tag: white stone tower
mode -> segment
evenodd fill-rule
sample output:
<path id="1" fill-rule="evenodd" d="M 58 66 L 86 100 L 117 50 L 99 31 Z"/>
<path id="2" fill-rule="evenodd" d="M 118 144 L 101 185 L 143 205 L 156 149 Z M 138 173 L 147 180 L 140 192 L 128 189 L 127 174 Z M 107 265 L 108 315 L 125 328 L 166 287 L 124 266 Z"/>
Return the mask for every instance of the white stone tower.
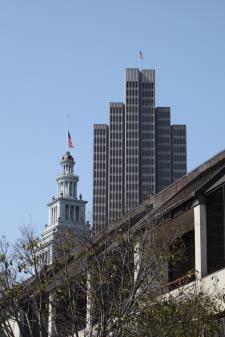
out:
<path id="1" fill-rule="evenodd" d="M 88 226 L 85 223 L 85 208 L 87 201 L 83 201 L 81 193 L 77 198 L 77 184 L 79 180 L 78 176 L 74 174 L 74 168 L 75 162 L 72 156 L 68 150 L 62 158 L 61 163 L 61 173 L 56 179 L 58 184 L 58 188 L 57 197 L 53 197 L 51 202 L 48 203 L 49 213 L 49 217 L 48 222 L 42 235 L 42 253 L 46 253 L 48 256 L 47 258 L 48 262 L 52 262 L 52 252 L 55 234 L 61 230 L 66 228 L 70 228 L 74 233 L 78 235 L 82 235 L 83 230 Z"/>

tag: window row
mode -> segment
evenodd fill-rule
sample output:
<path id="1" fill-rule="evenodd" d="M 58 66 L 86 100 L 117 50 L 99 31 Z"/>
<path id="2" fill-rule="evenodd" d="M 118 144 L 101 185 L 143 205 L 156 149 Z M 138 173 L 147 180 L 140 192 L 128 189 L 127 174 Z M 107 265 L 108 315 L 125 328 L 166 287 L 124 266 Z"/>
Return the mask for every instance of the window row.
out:
<path id="1" fill-rule="evenodd" d="M 141 117 L 143 123 L 147 122 L 152 123 L 154 122 L 154 117 L 150 115 L 144 115 L 146 116 L 142 115 L 142 119 Z"/>
<path id="2" fill-rule="evenodd" d="M 153 132 L 154 131 L 154 127 L 152 123 L 142 123 L 142 130 L 145 131 L 152 131 Z"/>
<path id="3" fill-rule="evenodd" d="M 137 105 L 139 102 L 138 98 L 130 97 L 132 98 L 127 97 L 126 100 L 126 104 L 130 104 Z"/>
<path id="4" fill-rule="evenodd" d="M 162 179 L 161 178 L 163 177 L 166 178 L 164 177 L 169 178 L 171 177 L 171 171 L 170 170 L 168 171 L 163 170 L 159 170 L 157 172 L 158 174 L 158 178 Z"/>
<path id="5" fill-rule="evenodd" d="M 117 139 L 113 138 L 115 139 L 110 139 L 110 146 L 119 147 L 121 147 L 123 145 L 122 138 L 123 137 L 118 137 Z"/>
<path id="6" fill-rule="evenodd" d="M 142 164 L 145 165 L 154 165 L 155 160 L 152 158 L 142 158 Z"/>
<path id="7" fill-rule="evenodd" d="M 181 136 L 185 137 L 186 135 L 186 129 L 177 129 L 173 128 L 173 135 L 176 136 Z"/>
<path id="8" fill-rule="evenodd" d="M 173 138 L 173 144 L 186 144 L 186 138 Z"/>
<path id="9" fill-rule="evenodd" d="M 123 114 L 123 106 L 121 107 L 110 107 L 110 110 L 111 116 L 118 118 L 117 117 L 121 118 L 121 114 Z"/>
<path id="10" fill-rule="evenodd" d="M 142 84 L 142 88 L 145 89 L 153 89 L 154 87 L 154 83 L 152 82 L 143 82 Z"/>
<path id="11" fill-rule="evenodd" d="M 102 206 L 104 206 L 106 202 L 106 198 L 103 196 L 95 195 L 94 194 L 93 199 L 94 204 L 102 204 Z"/>
<path id="12" fill-rule="evenodd" d="M 98 170 L 94 171 L 94 178 L 106 178 L 106 170 L 99 171 L 101 170 L 97 171 Z"/>
<path id="13" fill-rule="evenodd" d="M 123 153 L 123 149 L 122 151 L 121 147 L 117 148 L 116 149 L 114 148 L 112 149 L 111 147 L 110 152 L 110 156 L 115 157 L 121 157 Z"/>
<path id="14" fill-rule="evenodd" d="M 142 134 L 142 138 L 143 140 L 154 139 L 154 136 L 153 132 L 150 132 L 146 133 L 148 132 L 143 132 Z M 142 143 L 143 145 L 143 142 Z"/>
<path id="15" fill-rule="evenodd" d="M 110 158 L 110 165 L 115 166 L 122 166 L 123 162 L 123 161 L 122 157 L 113 157 L 115 158 Z"/>
<path id="16" fill-rule="evenodd" d="M 152 91 L 147 90 L 147 91 L 142 90 L 142 97 L 153 98 L 154 96 L 154 91 L 150 90 Z"/>
<path id="17" fill-rule="evenodd" d="M 154 176 L 152 176 L 146 175 L 148 176 L 142 175 L 142 183 L 151 183 L 149 182 L 154 183 Z"/>
<path id="18" fill-rule="evenodd" d="M 171 154 L 163 154 L 165 153 L 159 154 L 158 152 L 157 156 L 157 160 L 171 160 Z"/>
<path id="19" fill-rule="evenodd" d="M 137 88 L 138 86 L 138 82 L 136 81 L 127 81 L 126 83 L 126 87 L 129 88 Z"/>
<path id="20" fill-rule="evenodd" d="M 152 193 L 154 190 L 154 185 L 150 184 L 146 185 L 142 185 L 142 191 L 144 192 L 148 192 Z"/>
<path id="21" fill-rule="evenodd" d="M 74 207 L 74 205 L 72 205 L 66 204 L 65 207 L 65 220 L 70 221 L 76 221 L 76 222 L 80 221 L 80 210 L 79 206 Z"/>
<path id="22" fill-rule="evenodd" d="M 184 146 L 173 146 L 173 153 L 186 153 L 186 147 Z"/>
<path id="23" fill-rule="evenodd" d="M 170 152 L 171 150 L 171 146 L 169 145 L 164 145 L 158 144 L 158 148 L 157 146 L 158 151 L 163 152 Z"/>
<path id="24" fill-rule="evenodd" d="M 94 169 L 96 169 L 105 170 L 106 168 L 106 163 L 102 162 L 104 163 L 100 162 L 98 162 L 96 163 L 95 161 L 94 165 Z"/>
<path id="25" fill-rule="evenodd" d="M 164 162 L 166 161 L 162 162 L 158 162 L 157 164 L 157 168 L 160 169 L 171 169 L 171 163 L 169 162 Z"/>
<path id="26" fill-rule="evenodd" d="M 113 188 L 109 194 L 109 200 L 122 200 L 122 190 L 114 188 L 116 187 L 114 186 L 112 186 Z"/>
<path id="27" fill-rule="evenodd" d="M 123 128 L 124 128 L 122 124 L 111 123 L 110 126 L 110 134 L 115 133 L 113 132 L 118 132 L 119 134 L 123 133 Z"/>
<path id="28" fill-rule="evenodd" d="M 128 148 L 130 149 L 126 149 L 126 155 L 129 156 L 138 156 L 139 154 L 139 149 L 137 148 Z"/>
<path id="29" fill-rule="evenodd" d="M 153 148 L 154 146 L 154 142 L 152 141 L 147 141 L 143 140 L 142 143 L 142 147 L 145 148 Z"/>
<path id="30" fill-rule="evenodd" d="M 142 173 L 145 174 L 154 174 L 155 170 L 154 167 L 148 167 L 142 166 Z"/>
<path id="31" fill-rule="evenodd" d="M 101 179 L 103 180 L 94 180 L 94 185 L 95 189 L 97 187 L 105 187 L 106 189 L 106 179 Z"/>
<path id="32" fill-rule="evenodd" d="M 107 136 L 103 137 L 94 137 L 94 144 L 100 144 L 106 146 L 108 137 L 108 133 Z"/>
<path id="33" fill-rule="evenodd" d="M 173 158 L 174 161 L 186 161 L 186 156 L 184 155 L 174 155 Z"/>
<path id="34" fill-rule="evenodd" d="M 177 163 L 173 165 L 173 168 L 176 170 L 184 170 L 185 172 L 186 168 L 186 164 L 184 164 L 180 163 L 180 164 Z"/>
<path id="35" fill-rule="evenodd" d="M 106 186 L 103 188 L 98 186 L 96 187 L 95 185 L 94 194 L 96 196 L 103 196 L 104 197 L 106 193 L 107 189 L 106 190 Z"/>
<path id="36" fill-rule="evenodd" d="M 154 102 L 154 100 L 152 99 L 142 99 L 142 105 L 149 105 L 153 106 Z"/>
<path id="37" fill-rule="evenodd" d="M 136 89 L 127 89 L 126 91 L 126 95 L 129 96 L 138 96 L 138 90 Z"/>
<path id="38" fill-rule="evenodd" d="M 110 183 L 116 184 L 117 183 L 122 184 L 123 180 L 123 176 L 121 175 L 111 175 L 109 178 Z"/>
<path id="39" fill-rule="evenodd" d="M 134 182 L 139 181 L 139 177 L 136 173 L 136 175 L 132 174 L 128 174 L 127 172 L 126 177 L 126 181 L 129 182 L 127 181 L 132 182 L 133 181 Z M 126 185 L 128 189 L 129 187 L 128 183 L 127 185 Z"/>
<path id="40" fill-rule="evenodd" d="M 107 148 L 105 145 L 100 145 L 102 144 L 98 145 L 96 144 L 94 147 L 94 151 L 99 152 L 104 152 L 102 153 L 106 152 Z"/>
<path id="41" fill-rule="evenodd" d="M 136 116 L 138 114 L 138 110 L 137 106 L 126 106 L 126 117 L 128 113 L 134 113 Z"/>
<path id="42" fill-rule="evenodd" d="M 138 122 L 139 120 L 139 116 L 136 114 L 127 114 L 126 117 L 126 122 Z"/>
<path id="43" fill-rule="evenodd" d="M 108 128 L 103 128 L 105 129 L 102 128 L 98 129 L 100 128 L 95 129 L 97 128 L 94 128 L 94 135 L 97 137 L 102 137 L 100 136 L 105 137 L 107 134 Z"/>
<path id="44" fill-rule="evenodd" d="M 94 156 L 94 161 L 105 161 L 107 157 L 106 156 L 105 154 L 97 153 L 95 151 Z"/>

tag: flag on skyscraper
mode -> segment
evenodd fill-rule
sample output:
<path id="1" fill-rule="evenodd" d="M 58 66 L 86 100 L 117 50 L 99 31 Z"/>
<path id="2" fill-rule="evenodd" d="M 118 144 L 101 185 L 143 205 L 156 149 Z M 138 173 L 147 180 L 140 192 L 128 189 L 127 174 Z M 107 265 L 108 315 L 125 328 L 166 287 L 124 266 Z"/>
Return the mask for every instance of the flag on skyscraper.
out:
<path id="1" fill-rule="evenodd" d="M 139 58 L 140 56 L 140 60 L 143 60 L 144 58 L 142 52 L 140 50 Z"/>
<path id="2" fill-rule="evenodd" d="M 68 133 L 68 141 L 67 139 L 68 143 L 67 143 L 69 148 L 73 148 L 74 146 L 73 145 L 71 136 L 69 130 Z"/>

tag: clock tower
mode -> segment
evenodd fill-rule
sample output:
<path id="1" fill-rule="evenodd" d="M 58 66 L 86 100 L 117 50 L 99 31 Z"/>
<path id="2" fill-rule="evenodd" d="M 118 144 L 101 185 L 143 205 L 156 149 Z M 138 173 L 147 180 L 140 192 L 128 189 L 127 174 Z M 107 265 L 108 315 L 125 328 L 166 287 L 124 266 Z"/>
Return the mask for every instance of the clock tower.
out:
<path id="1" fill-rule="evenodd" d="M 60 175 L 56 178 L 57 184 L 57 197 L 53 197 L 51 202 L 47 204 L 49 211 L 48 222 L 42 235 L 42 253 L 44 252 L 48 255 L 47 259 L 51 264 L 52 260 L 52 252 L 54 240 L 55 233 L 62 231 L 68 227 L 73 233 L 79 237 L 87 226 L 85 223 L 85 208 L 87 201 L 82 200 L 82 195 L 77 196 L 77 185 L 79 180 L 78 176 L 74 174 L 74 170 L 75 162 L 72 156 L 68 150 L 63 156 L 61 162 L 61 171 Z"/>

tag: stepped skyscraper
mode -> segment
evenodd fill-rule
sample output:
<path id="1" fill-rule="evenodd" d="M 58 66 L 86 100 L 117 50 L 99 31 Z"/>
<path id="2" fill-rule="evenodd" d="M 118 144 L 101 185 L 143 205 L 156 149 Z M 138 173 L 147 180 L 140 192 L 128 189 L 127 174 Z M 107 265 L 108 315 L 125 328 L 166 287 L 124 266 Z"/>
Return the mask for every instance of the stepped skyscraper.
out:
<path id="1" fill-rule="evenodd" d="M 155 70 L 130 68 L 125 71 L 125 102 L 110 102 L 110 115 L 109 124 L 94 124 L 94 152 L 93 175 L 93 227 L 96 232 L 114 221 L 123 214 L 176 180 L 186 174 L 187 168 L 186 135 L 186 125 L 170 125 L 170 107 L 155 107 Z"/>

